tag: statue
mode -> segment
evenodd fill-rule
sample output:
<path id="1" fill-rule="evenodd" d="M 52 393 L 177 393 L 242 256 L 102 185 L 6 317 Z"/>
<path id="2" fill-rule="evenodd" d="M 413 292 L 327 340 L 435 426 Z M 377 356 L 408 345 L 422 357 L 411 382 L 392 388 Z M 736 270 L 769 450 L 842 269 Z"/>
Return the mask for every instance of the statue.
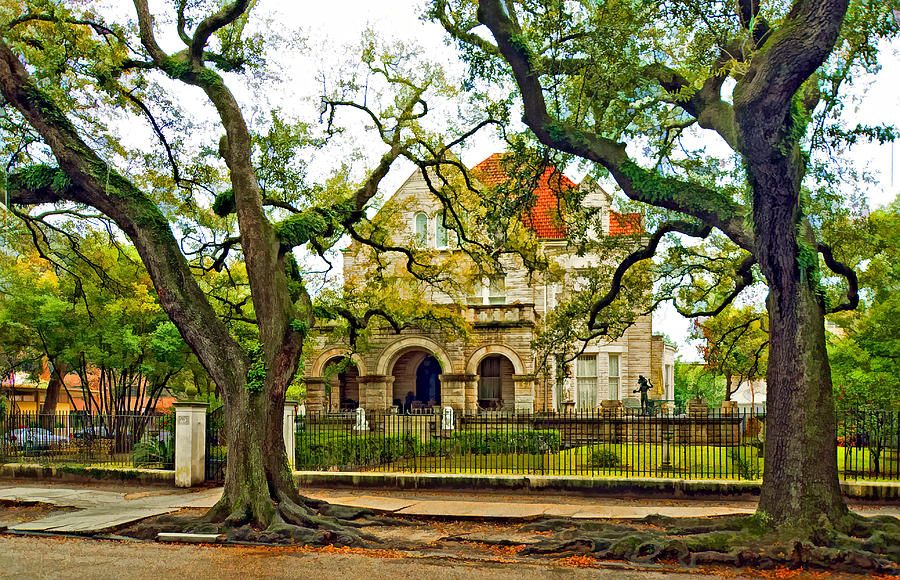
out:
<path id="1" fill-rule="evenodd" d="M 453 408 L 448 406 L 444 406 L 442 414 L 441 429 L 445 431 L 454 430 L 454 417 Z"/>
<path id="2" fill-rule="evenodd" d="M 355 411 L 355 417 L 356 421 L 353 430 L 356 431 L 369 431 L 369 426 L 366 417 L 364 408 L 358 407 Z"/>
<path id="3" fill-rule="evenodd" d="M 638 384 L 639 384 L 638 388 L 632 392 L 636 393 L 640 392 L 641 396 L 641 415 L 645 415 L 648 414 L 649 408 L 648 391 L 653 388 L 652 382 L 642 375 L 639 375 Z"/>

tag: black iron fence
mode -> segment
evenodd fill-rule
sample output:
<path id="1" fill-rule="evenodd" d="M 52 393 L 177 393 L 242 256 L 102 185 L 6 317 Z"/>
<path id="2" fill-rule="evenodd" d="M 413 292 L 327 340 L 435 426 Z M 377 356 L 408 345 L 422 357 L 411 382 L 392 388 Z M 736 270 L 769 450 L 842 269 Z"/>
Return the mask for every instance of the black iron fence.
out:
<path id="1" fill-rule="evenodd" d="M 227 448 L 224 426 L 224 408 L 220 407 L 215 410 L 207 413 L 206 423 L 205 458 L 205 480 L 209 482 L 224 483 Z"/>
<path id="2" fill-rule="evenodd" d="M 41 464 L 58 463 L 168 469 L 174 469 L 175 427 L 171 415 L 144 415 L 130 414 L 108 415 L 91 415 L 75 412 L 45 414 L 14 412 L 0 419 L 0 462 L 37 463 Z"/>
<path id="3" fill-rule="evenodd" d="M 900 453 L 897 446 L 900 441 L 900 412 L 868 409 L 861 409 L 838 419 L 838 465 L 844 479 L 869 479 L 900 480 Z"/>
<path id="4" fill-rule="evenodd" d="M 526 474 L 713 479 L 758 479 L 762 477 L 765 436 L 765 414 L 759 410 L 701 411 L 695 407 L 693 412 L 677 414 L 670 412 L 643 413 L 638 409 L 620 409 L 614 412 L 592 411 L 538 415 L 526 415 L 498 412 L 451 416 L 440 410 L 418 414 L 366 413 L 311 413 L 297 418 L 296 463 L 297 470 L 380 471 L 442 473 Z M 842 477 L 900 479 L 897 442 L 898 413 L 892 412 L 889 426 L 877 433 L 892 431 L 893 438 L 873 433 L 870 422 L 856 422 L 842 428 L 855 436 L 837 450 Z M 876 452 L 874 442 L 882 442 Z"/>

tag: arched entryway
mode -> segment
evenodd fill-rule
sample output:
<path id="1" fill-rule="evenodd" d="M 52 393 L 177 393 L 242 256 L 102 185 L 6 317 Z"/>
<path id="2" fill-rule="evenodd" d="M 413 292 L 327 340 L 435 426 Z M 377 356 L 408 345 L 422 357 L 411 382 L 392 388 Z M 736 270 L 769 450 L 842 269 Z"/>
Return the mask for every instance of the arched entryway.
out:
<path id="1" fill-rule="evenodd" d="M 326 380 L 326 406 L 331 411 L 356 409 L 359 404 L 359 372 L 355 363 L 347 357 L 334 357 L 325 363 L 323 374 Z"/>
<path id="2" fill-rule="evenodd" d="M 403 412 L 411 412 L 422 411 L 441 404 L 441 383 L 439 376 L 443 371 L 440 363 L 437 358 L 430 353 L 420 350 L 411 350 L 398 357 L 392 369 L 391 373 L 394 378 L 392 404 L 396 406 Z"/>
<path id="3" fill-rule="evenodd" d="M 514 369 L 513 363 L 506 357 L 499 354 L 493 354 L 484 357 L 478 364 L 478 384 L 477 399 L 479 408 L 485 410 L 513 410 L 515 405 L 515 387 L 513 379 Z"/>

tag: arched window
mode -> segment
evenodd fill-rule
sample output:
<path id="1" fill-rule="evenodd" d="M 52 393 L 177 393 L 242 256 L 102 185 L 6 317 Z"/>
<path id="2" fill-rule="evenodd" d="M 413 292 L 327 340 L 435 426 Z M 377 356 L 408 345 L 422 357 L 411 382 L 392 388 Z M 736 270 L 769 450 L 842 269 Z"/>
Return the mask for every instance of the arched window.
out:
<path id="1" fill-rule="evenodd" d="M 427 246 L 428 234 L 428 219 L 426 213 L 419 213 L 415 215 L 414 222 L 414 226 L 415 236 L 414 241 L 417 246 L 423 248 Z"/>
<path id="2" fill-rule="evenodd" d="M 446 249 L 448 246 L 448 233 L 443 221 L 443 216 L 439 213 L 435 218 L 435 247 L 438 249 Z"/>
<path id="3" fill-rule="evenodd" d="M 481 361 L 479 365 L 479 383 L 478 396 L 479 404 L 482 408 L 493 409 L 501 408 L 502 400 L 501 356 L 488 356 Z"/>

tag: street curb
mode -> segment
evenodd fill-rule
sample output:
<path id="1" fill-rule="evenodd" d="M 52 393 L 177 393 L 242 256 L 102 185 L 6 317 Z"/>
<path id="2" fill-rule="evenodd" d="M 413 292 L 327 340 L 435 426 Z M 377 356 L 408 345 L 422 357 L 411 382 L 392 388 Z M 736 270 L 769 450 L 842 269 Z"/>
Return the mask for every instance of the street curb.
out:
<path id="1" fill-rule="evenodd" d="M 294 471 L 294 477 L 299 487 L 346 488 L 372 488 L 406 490 L 516 490 L 534 493 L 553 491 L 584 494 L 588 495 L 644 498 L 648 497 L 756 499 L 760 493 L 761 480 L 697 480 L 673 478 L 630 478 L 528 475 L 440 474 L 400 473 Z M 842 491 L 847 498 L 892 502 L 900 501 L 900 482 L 841 482 Z"/>
<path id="2" fill-rule="evenodd" d="M 0 478 L 12 479 L 16 478 L 45 480 L 50 479 L 75 482 L 108 481 L 112 480 L 145 484 L 157 484 L 174 485 L 174 470 L 146 469 L 107 467 L 90 467 L 70 465 L 49 465 L 14 463 L 0 464 Z"/>

